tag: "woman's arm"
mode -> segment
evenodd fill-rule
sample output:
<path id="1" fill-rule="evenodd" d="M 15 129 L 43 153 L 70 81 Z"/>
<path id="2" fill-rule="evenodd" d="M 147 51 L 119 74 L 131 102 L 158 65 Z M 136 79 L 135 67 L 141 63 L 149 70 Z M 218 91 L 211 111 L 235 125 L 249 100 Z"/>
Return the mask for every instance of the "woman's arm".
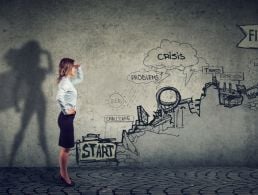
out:
<path id="1" fill-rule="evenodd" d="M 84 78 L 84 74 L 80 65 L 77 69 L 77 72 L 76 77 L 71 79 L 71 82 L 75 85 L 82 82 Z"/>

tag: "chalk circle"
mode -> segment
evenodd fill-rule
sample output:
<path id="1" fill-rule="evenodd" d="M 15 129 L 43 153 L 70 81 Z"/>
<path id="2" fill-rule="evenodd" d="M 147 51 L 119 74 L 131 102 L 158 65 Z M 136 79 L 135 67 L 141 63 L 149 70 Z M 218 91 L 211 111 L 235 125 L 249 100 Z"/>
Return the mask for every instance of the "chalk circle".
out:
<path id="1" fill-rule="evenodd" d="M 123 105 L 125 101 L 123 97 L 118 93 L 112 93 L 114 94 L 110 95 L 109 102 L 110 106 L 114 108 L 118 108 L 122 106 Z"/>
<path id="2" fill-rule="evenodd" d="M 172 109 L 177 107 L 181 100 L 181 96 L 179 92 L 176 88 L 172 87 L 164 87 L 160 89 L 159 90 L 156 94 L 156 97 L 158 104 L 159 104 L 166 107 L 164 108 L 168 108 L 169 106 L 170 110 L 172 107 Z"/>

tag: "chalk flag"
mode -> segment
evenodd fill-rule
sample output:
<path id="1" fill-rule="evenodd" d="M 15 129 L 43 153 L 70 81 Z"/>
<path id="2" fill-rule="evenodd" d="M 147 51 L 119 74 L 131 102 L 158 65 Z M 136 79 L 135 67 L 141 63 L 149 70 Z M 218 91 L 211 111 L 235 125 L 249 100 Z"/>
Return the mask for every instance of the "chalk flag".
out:
<path id="1" fill-rule="evenodd" d="M 258 25 L 241 25 L 243 26 L 239 26 L 243 33 L 244 33 L 245 37 L 238 43 L 237 47 L 244 48 L 250 48 L 257 49 L 258 47 Z"/>

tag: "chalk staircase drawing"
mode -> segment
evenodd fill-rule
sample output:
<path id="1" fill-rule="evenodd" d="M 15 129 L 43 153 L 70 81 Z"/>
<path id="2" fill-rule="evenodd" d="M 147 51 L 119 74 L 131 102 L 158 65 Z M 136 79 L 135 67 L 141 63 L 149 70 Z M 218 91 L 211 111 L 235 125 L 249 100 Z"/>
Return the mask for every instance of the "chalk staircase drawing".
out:
<path id="1" fill-rule="evenodd" d="M 118 164 L 122 164 L 139 163 L 138 158 L 140 154 L 135 145 L 139 137 L 143 136 L 148 131 L 157 134 L 165 134 L 178 137 L 180 129 L 184 128 L 184 113 L 188 112 L 191 114 L 195 114 L 200 117 L 201 115 L 201 103 L 205 98 L 208 91 L 211 87 L 216 90 L 218 95 L 219 105 L 229 109 L 242 105 L 244 98 L 251 100 L 258 96 L 258 84 L 247 89 L 245 85 L 241 85 L 239 81 L 233 90 L 232 82 L 227 85 L 225 82 L 220 88 L 220 83 L 217 79 L 216 74 L 212 74 L 212 80 L 204 85 L 200 98 L 196 99 L 190 98 L 182 99 L 181 95 L 177 89 L 173 87 L 164 87 L 158 90 L 156 94 L 157 108 L 153 115 L 153 119 L 149 121 L 150 116 L 143 107 L 142 105 L 137 106 L 137 120 L 135 120 L 130 129 L 122 131 L 122 142 L 116 142 L 113 138 L 103 139 L 99 138 L 99 136 L 95 137 L 96 142 L 109 144 L 114 145 L 115 153 L 113 156 L 109 156 L 108 160 L 114 160 Z M 80 162 L 81 151 L 77 149 L 77 161 Z M 85 139 L 82 141 L 77 141 L 77 144 L 86 144 L 89 142 Z M 79 146 L 76 148 L 84 148 Z M 102 148 L 108 146 L 102 146 Z"/>

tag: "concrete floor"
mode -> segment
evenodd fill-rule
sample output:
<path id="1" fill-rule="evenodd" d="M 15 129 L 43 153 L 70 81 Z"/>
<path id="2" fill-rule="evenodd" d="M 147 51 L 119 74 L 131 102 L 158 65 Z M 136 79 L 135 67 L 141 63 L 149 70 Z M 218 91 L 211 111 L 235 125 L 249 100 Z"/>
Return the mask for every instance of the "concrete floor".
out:
<path id="1" fill-rule="evenodd" d="M 76 184 L 74 187 L 66 187 L 58 180 L 58 168 L 0 168 L 0 194 L 61 194 L 80 194 L 89 195 L 93 194 L 106 195 L 149 194 L 159 195 L 164 194 L 214 194 L 258 194 L 258 168 L 236 167 L 222 167 L 166 168 L 115 167 L 74 167 L 69 169 L 71 177 Z"/>

